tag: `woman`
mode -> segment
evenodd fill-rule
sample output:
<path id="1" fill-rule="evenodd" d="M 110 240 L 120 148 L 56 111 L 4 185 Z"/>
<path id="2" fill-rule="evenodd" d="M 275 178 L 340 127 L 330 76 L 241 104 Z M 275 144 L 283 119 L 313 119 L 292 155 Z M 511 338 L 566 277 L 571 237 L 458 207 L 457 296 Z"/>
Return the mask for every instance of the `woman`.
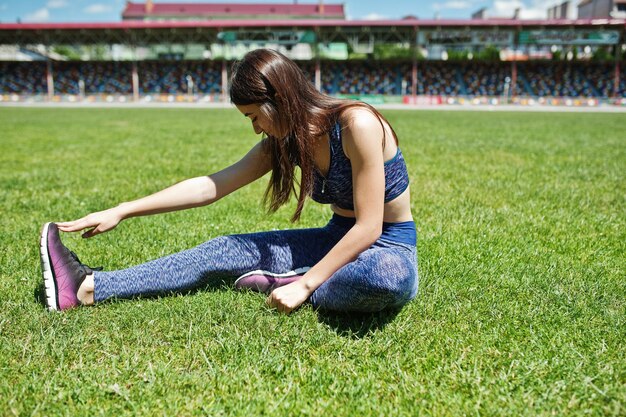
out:
<path id="1" fill-rule="evenodd" d="M 416 252 L 416 232 L 411 213 L 407 170 L 395 133 L 384 117 L 370 106 L 363 103 L 336 99 L 319 93 L 307 79 L 297 65 L 278 52 L 262 49 L 249 52 L 233 69 L 230 92 L 231 101 L 244 116 L 249 118 L 256 134 L 263 133 L 264 138 L 238 162 L 212 175 L 185 180 L 152 195 L 68 222 L 45 224 L 41 240 L 41 259 L 49 309 L 54 310 L 92 304 L 112 298 L 126 298 L 188 290 L 204 286 L 218 277 L 238 277 L 235 286 L 269 293 L 266 304 L 288 314 L 308 300 L 315 308 L 338 311 L 377 311 L 388 308 L 400 308 L 416 295 L 418 282 Z M 92 271 L 61 243 L 58 231 L 73 232 L 88 229 L 82 237 L 90 237 L 111 230 L 126 218 L 208 205 L 269 173 L 271 177 L 265 195 L 270 211 L 275 211 L 294 194 L 298 204 L 291 221 L 298 221 L 307 196 L 322 204 L 330 203 L 334 215 L 324 228 L 277 231 L 218 237 L 191 249 L 124 270 L 108 272 Z M 296 179 L 296 167 L 300 169 L 300 179 Z"/>

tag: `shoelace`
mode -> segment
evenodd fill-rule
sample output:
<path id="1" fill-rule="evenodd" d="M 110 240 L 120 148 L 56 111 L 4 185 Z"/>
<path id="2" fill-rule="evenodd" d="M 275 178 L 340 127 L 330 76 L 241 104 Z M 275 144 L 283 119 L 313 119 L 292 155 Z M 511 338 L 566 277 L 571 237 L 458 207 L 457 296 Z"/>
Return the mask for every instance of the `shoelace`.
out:
<path id="1" fill-rule="evenodd" d="M 73 259 L 79 264 L 82 269 L 83 267 L 87 269 L 86 274 L 88 274 L 93 271 L 102 271 L 103 267 L 102 266 L 98 267 L 91 267 L 86 264 L 82 263 L 77 255 L 74 251 L 70 250 L 70 254 Z"/>

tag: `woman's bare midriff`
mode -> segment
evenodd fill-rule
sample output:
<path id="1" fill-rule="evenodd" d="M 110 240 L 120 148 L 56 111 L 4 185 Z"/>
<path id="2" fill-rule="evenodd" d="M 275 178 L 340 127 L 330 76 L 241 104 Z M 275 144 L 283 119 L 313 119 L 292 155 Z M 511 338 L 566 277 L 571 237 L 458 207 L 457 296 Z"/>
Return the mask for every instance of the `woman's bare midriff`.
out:
<path id="1" fill-rule="evenodd" d="M 384 208 L 383 221 L 391 223 L 410 221 L 413 220 L 410 208 L 410 190 L 407 188 L 402 194 L 393 200 L 387 203 L 385 203 Z M 355 217 L 355 214 L 353 210 L 348 210 L 340 208 L 333 204 L 331 206 L 331 210 L 338 215 L 346 217 Z"/>

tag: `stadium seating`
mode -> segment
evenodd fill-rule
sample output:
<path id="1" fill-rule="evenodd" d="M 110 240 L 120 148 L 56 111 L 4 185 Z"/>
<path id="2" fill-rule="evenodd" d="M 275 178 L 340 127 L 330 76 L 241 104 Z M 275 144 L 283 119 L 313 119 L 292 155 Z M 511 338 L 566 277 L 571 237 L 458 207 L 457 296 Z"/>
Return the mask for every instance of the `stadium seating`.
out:
<path id="1" fill-rule="evenodd" d="M 511 78 L 511 64 L 489 63 L 480 64 L 473 62 L 460 68 L 465 89 L 468 96 L 499 96 L 505 93 L 506 78 L 508 77 L 510 84 Z"/>
<path id="2" fill-rule="evenodd" d="M 614 86 L 614 66 L 610 64 L 590 64 L 588 65 L 582 65 L 577 68 L 581 74 L 582 78 L 588 81 L 590 85 L 594 90 L 594 96 L 601 97 L 612 97 Z"/>
<path id="3" fill-rule="evenodd" d="M 556 63 L 549 65 L 534 63 L 521 66 L 522 70 L 521 73 L 527 82 L 528 93 L 533 96 L 544 97 L 553 97 L 551 96 L 564 97 L 595 96 L 588 81 L 582 78 L 578 70 L 561 63 Z"/>
<path id="4" fill-rule="evenodd" d="M 327 75 L 323 78 L 322 87 L 322 91 L 331 94 L 368 94 L 401 95 L 403 73 L 398 65 L 389 65 L 384 63 L 366 61 L 368 62 L 340 62 L 324 63 L 321 68 L 322 74 Z"/>
<path id="5" fill-rule="evenodd" d="M 184 94 L 189 93 L 187 77 L 191 77 L 191 81 L 193 84 L 194 93 L 204 94 L 221 93 L 221 63 L 202 61 L 185 61 L 171 62 L 147 61 L 138 63 L 139 85 L 139 94 Z"/>
<path id="6" fill-rule="evenodd" d="M 46 66 L 45 62 L 0 62 L 0 93 L 9 94 L 9 93 L 24 94 L 43 94 L 47 93 Z"/>
<path id="7" fill-rule="evenodd" d="M 314 84 L 315 82 L 315 63 L 314 63 L 307 61 L 300 61 L 302 62 L 298 62 L 298 65 L 302 70 L 306 76 L 309 81 Z"/>
<path id="8" fill-rule="evenodd" d="M 452 63 L 440 62 L 420 62 L 418 65 L 417 95 L 461 95 L 463 91 L 463 86 L 460 69 L 458 65 Z"/>
<path id="9" fill-rule="evenodd" d="M 62 94 L 81 94 L 80 87 L 80 81 L 84 82 L 84 94 L 132 94 L 131 68 L 131 64 L 127 62 L 55 62 L 52 67 L 54 75 L 54 85 L 55 93 Z"/>
<path id="10" fill-rule="evenodd" d="M 615 74 L 614 63 L 536 61 L 518 63 L 516 95 L 533 97 L 606 98 L 613 96 Z M 494 97 L 505 94 L 506 80 L 512 81 L 512 63 L 419 61 L 417 67 L 416 94 L 430 96 Z M 352 61 L 321 61 L 321 91 L 331 94 L 356 95 L 412 95 L 412 64 L 404 62 Z M 140 61 L 137 65 L 140 95 L 179 95 L 188 93 L 188 86 L 192 86 L 194 94 L 204 95 L 219 94 L 222 89 L 222 63 L 218 61 Z M 83 62 L 71 61 L 51 63 L 55 94 L 77 95 L 83 93 L 87 95 L 132 95 L 132 80 L 133 64 L 129 62 Z M 44 95 L 48 93 L 47 78 L 47 63 L 39 61 L 31 62 L 0 62 L 0 94 Z M 306 61 L 298 63 L 312 83 L 315 78 L 315 62 Z M 626 65 L 622 65 L 618 96 L 626 97 Z"/>

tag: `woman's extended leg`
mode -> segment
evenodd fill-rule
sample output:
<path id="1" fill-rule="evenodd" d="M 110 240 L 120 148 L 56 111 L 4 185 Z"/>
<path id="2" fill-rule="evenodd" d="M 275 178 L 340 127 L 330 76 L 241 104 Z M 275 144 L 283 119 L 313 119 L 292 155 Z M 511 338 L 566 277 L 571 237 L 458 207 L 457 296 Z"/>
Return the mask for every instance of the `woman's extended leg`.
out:
<path id="1" fill-rule="evenodd" d="M 150 295 L 190 290 L 207 285 L 225 277 L 231 278 L 256 269 L 261 269 L 280 273 L 306 266 L 312 266 L 322 258 L 336 243 L 341 237 L 325 228 L 299 229 L 224 236 L 210 240 L 194 248 L 187 250 L 123 270 L 108 272 L 94 272 L 93 279 L 94 301 L 98 302 L 111 298 L 130 298 L 142 295 Z"/>
<path id="2" fill-rule="evenodd" d="M 365 251 L 354 261 L 341 268 L 314 292 L 309 299 L 315 308 L 323 310 L 353 312 L 374 312 L 389 308 L 399 308 L 416 296 L 418 285 L 418 278 L 416 252 L 416 248 L 406 245 L 379 241 Z"/>

